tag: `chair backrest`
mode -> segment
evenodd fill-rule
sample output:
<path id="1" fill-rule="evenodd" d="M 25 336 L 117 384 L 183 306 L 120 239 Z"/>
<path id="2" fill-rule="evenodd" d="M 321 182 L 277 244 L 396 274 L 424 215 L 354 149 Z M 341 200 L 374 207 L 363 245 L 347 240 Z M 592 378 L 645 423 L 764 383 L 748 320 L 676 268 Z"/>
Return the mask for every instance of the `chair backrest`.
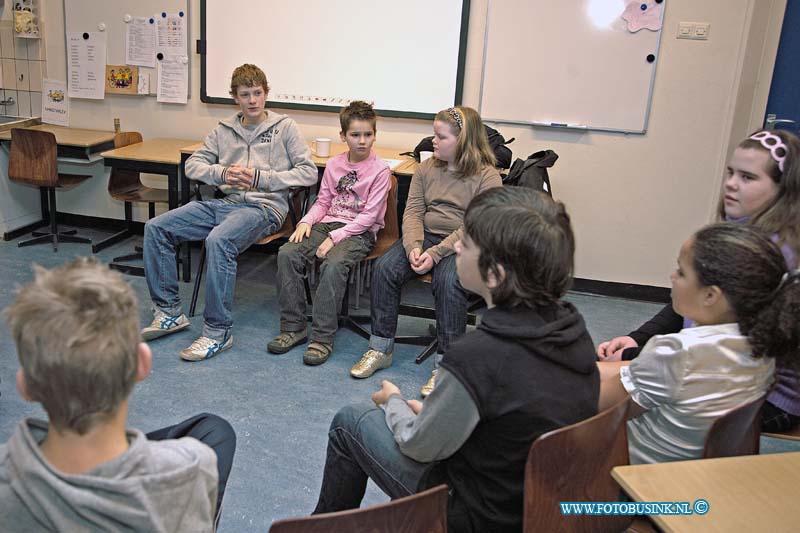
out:
<path id="1" fill-rule="evenodd" d="M 307 517 L 275 521 L 270 528 L 270 533 L 330 533 L 334 532 L 365 533 L 379 532 L 394 533 L 445 533 L 447 518 L 447 485 L 439 485 L 431 489 L 386 503 L 365 508 L 315 515 Z"/>
<path id="2" fill-rule="evenodd" d="M 578 531 L 622 531 L 631 521 L 631 516 L 563 516 L 559 502 L 619 501 L 620 488 L 611 476 L 611 470 L 614 466 L 627 465 L 629 461 L 626 431 L 626 424 L 629 399 L 625 400 L 589 419 L 542 435 L 531 446 L 525 468 L 524 507 L 524 532 L 553 531 L 565 532 Z"/>
<path id="3" fill-rule="evenodd" d="M 112 168 L 108 184 L 108 191 L 110 195 L 120 194 L 124 195 L 132 190 L 141 187 L 140 174 L 138 171 L 124 169 Z M 114 148 L 120 148 L 142 142 L 142 135 L 138 132 L 122 132 L 116 134 L 114 138 Z"/>
<path id="4" fill-rule="evenodd" d="M 291 204 L 290 209 L 285 218 L 283 223 L 279 229 L 274 233 L 266 236 L 257 242 L 258 245 L 265 245 L 282 238 L 287 238 L 295 231 L 296 223 L 303 217 L 303 195 L 308 196 L 309 192 L 307 187 L 302 187 L 291 190 L 290 199 Z"/>
<path id="5" fill-rule="evenodd" d="M 55 135 L 50 132 L 19 128 L 13 128 L 11 132 L 11 145 L 9 159 L 8 178 L 13 181 L 41 187 L 55 187 L 58 182 L 57 147 Z"/>
<path id="6" fill-rule="evenodd" d="M 760 413 L 766 396 L 761 396 L 755 400 L 731 410 L 713 422 L 705 441 L 703 458 L 716 458 L 758 454 L 760 449 L 761 421 Z"/>
<path id="7" fill-rule="evenodd" d="M 392 173 L 391 178 L 391 185 L 387 197 L 387 205 L 384 220 L 384 227 L 377 233 L 375 244 L 367 259 L 373 258 L 379 256 L 400 238 L 399 223 L 397 211 L 397 179 Z"/>

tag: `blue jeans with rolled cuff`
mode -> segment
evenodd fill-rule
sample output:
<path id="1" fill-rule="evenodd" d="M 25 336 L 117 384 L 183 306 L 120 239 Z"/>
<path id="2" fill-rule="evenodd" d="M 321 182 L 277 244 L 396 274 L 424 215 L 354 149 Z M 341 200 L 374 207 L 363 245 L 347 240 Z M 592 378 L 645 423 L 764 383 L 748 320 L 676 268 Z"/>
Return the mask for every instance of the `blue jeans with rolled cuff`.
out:
<path id="1" fill-rule="evenodd" d="M 371 291 L 371 314 L 372 334 L 369 341 L 370 348 L 386 353 L 392 352 L 396 334 L 402 285 L 418 276 L 411 267 L 401 240 L 398 240 L 377 260 L 373 269 Z M 456 269 L 455 253 L 441 259 L 432 269 L 432 287 L 435 304 L 438 352 L 435 362 L 436 367 L 452 342 L 466 332 L 468 300 L 468 293 L 459 282 Z M 440 243 L 445 237 L 425 232 L 422 251 Z"/>

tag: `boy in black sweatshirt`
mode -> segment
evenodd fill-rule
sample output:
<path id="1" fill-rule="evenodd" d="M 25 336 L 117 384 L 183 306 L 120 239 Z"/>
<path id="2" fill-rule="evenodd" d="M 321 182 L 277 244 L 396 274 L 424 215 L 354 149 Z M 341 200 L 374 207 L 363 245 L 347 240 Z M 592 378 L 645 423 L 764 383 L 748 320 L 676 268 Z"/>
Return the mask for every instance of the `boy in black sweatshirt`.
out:
<path id="1" fill-rule="evenodd" d="M 574 238 L 564 205 L 530 189 L 510 187 L 492 189 L 476 196 L 465 213 L 465 235 L 455 246 L 460 284 L 485 298 L 488 308 L 478 329 L 459 339 L 445 354 L 433 393 L 424 402 L 405 400 L 397 387 L 386 380 L 373 397 L 375 406 L 349 406 L 339 411 L 332 422 L 322 486 L 315 514 L 359 507 L 369 477 L 392 498 L 404 497 L 443 482 L 449 485 L 448 528 L 453 531 L 518 531 L 522 528 L 524 467 L 530 446 L 540 434 L 587 419 L 597 413 L 599 377 L 595 367 L 593 345 L 581 315 L 572 305 L 560 300 L 570 284 L 573 268 Z"/>

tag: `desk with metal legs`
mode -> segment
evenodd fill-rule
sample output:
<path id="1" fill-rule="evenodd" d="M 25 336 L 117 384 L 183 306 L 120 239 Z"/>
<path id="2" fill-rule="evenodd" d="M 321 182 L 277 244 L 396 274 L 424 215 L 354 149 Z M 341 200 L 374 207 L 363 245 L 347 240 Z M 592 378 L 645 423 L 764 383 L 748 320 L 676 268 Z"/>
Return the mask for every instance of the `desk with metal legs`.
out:
<path id="1" fill-rule="evenodd" d="M 188 201 L 188 186 L 182 171 L 182 157 L 181 150 L 186 147 L 197 144 L 196 140 L 161 138 L 156 138 L 104 152 L 100 154 L 105 160 L 105 165 L 109 167 L 146 173 L 166 175 L 168 179 L 168 201 L 169 209 L 177 208 L 181 204 L 181 200 Z M 112 268 L 135 275 L 144 276 L 143 267 L 119 263 L 111 263 Z M 183 281 L 190 281 L 190 269 L 188 263 L 188 246 L 184 246 L 180 254 L 183 265 Z"/>

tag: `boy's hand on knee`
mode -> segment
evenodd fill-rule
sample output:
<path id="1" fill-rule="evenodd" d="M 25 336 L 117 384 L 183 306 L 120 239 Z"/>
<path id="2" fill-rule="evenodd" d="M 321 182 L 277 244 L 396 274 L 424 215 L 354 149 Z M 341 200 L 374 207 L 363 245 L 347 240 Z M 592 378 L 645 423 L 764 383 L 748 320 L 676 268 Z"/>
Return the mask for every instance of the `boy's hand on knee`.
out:
<path id="1" fill-rule="evenodd" d="M 376 406 L 380 406 L 386 403 L 391 395 L 395 394 L 402 395 L 398 387 L 391 382 L 387 380 L 383 380 L 381 383 L 381 389 L 376 392 L 373 396 L 372 399 Z"/>
<path id="2" fill-rule="evenodd" d="M 418 415 L 421 411 L 423 407 L 423 402 L 422 402 L 418 400 L 407 400 L 407 403 L 414 413 Z"/>
<path id="3" fill-rule="evenodd" d="M 305 238 L 309 237 L 311 229 L 310 225 L 306 223 L 300 223 L 289 237 L 289 241 L 293 243 L 299 243 Z"/>
<path id="4" fill-rule="evenodd" d="M 330 236 L 324 240 L 317 249 L 316 256 L 320 259 L 325 259 L 330 250 L 334 247 L 334 244 Z"/>
<path id="5" fill-rule="evenodd" d="M 431 270 L 434 266 L 434 262 L 431 256 L 426 252 L 425 252 L 420 255 L 416 267 L 414 263 L 411 263 L 411 269 L 419 275 L 425 274 Z"/>

